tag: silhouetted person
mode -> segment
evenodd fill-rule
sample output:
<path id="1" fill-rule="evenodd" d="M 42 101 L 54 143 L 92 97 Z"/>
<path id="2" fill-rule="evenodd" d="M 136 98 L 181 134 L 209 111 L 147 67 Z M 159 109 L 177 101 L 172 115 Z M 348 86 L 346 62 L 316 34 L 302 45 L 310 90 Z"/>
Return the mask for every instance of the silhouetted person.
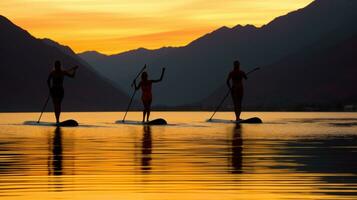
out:
<path id="1" fill-rule="evenodd" d="M 142 141 L 142 156 L 141 160 L 142 170 L 146 172 L 147 171 L 151 169 L 151 163 L 152 157 L 151 159 L 152 149 L 152 144 L 151 127 L 149 126 L 144 126 L 144 129 Z"/>
<path id="2" fill-rule="evenodd" d="M 234 67 L 233 71 L 230 72 L 228 77 L 227 80 L 227 84 L 230 90 L 231 90 L 232 100 L 233 98 L 234 107 L 236 118 L 237 121 L 242 119 L 240 119 L 240 118 L 242 103 L 243 96 L 244 94 L 243 79 L 247 79 L 245 72 L 240 70 L 240 62 L 238 61 L 234 61 Z M 232 80 L 232 84 L 231 86 L 231 82 Z"/>
<path id="3" fill-rule="evenodd" d="M 137 90 L 141 88 L 142 92 L 142 99 L 141 97 L 144 106 L 143 117 L 143 122 L 145 122 L 145 118 L 146 116 L 146 121 L 149 121 L 150 111 L 151 113 L 152 94 L 152 83 L 154 83 L 161 82 L 163 78 L 165 72 L 165 68 L 163 68 L 162 71 L 160 78 L 161 79 L 153 80 L 149 80 L 148 78 L 148 74 L 147 72 L 143 72 L 141 75 L 141 82 L 137 86 L 135 80 L 134 81 L 135 89 Z"/>
<path id="4" fill-rule="evenodd" d="M 63 81 L 65 76 L 72 77 L 72 79 L 75 75 L 76 71 L 78 68 L 78 66 L 73 67 L 67 70 L 63 70 L 61 66 L 61 62 L 59 61 L 55 61 L 55 65 L 54 69 L 49 75 L 47 82 L 48 86 L 50 90 L 50 94 L 52 98 L 54 106 L 56 120 L 56 124 L 57 123 L 61 122 L 59 120 L 61 112 L 61 105 L 64 95 Z"/>
<path id="5" fill-rule="evenodd" d="M 243 143 L 241 125 L 237 123 L 233 130 L 232 141 L 232 152 L 231 159 L 232 169 L 233 167 L 232 173 L 237 174 L 239 174 L 243 172 L 242 170 L 243 156 L 242 151 L 243 153 Z"/>

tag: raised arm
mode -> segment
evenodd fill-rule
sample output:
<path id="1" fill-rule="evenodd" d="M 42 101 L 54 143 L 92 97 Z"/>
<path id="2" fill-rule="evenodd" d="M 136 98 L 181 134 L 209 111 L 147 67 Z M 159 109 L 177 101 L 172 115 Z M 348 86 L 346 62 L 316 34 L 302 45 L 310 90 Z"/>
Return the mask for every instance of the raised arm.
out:
<path id="1" fill-rule="evenodd" d="M 162 72 L 160 78 L 156 80 L 152 80 L 153 83 L 161 82 L 163 79 L 164 74 L 166 69 L 164 68 L 163 67 Z"/>
<path id="2" fill-rule="evenodd" d="M 67 70 L 64 70 L 65 75 L 69 77 L 74 78 L 76 73 L 76 71 L 79 67 L 80 66 L 75 66 Z"/>

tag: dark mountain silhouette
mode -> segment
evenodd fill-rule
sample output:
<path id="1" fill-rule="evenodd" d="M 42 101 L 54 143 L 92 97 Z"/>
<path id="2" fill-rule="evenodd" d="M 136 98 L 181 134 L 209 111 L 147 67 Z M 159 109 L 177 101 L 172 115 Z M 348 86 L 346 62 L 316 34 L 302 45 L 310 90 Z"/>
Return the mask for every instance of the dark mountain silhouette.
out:
<path id="1" fill-rule="evenodd" d="M 104 110 L 123 109 L 126 105 L 128 101 L 128 96 L 124 93 L 115 88 L 105 80 L 92 71 L 87 65 L 83 65 L 76 57 L 77 57 L 70 48 L 60 49 L 57 43 L 46 40 L 36 39 L 27 32 L 14 24 L 4 17 L 0 15 L 0 82 L 1 88 L 0 111 L 39 111 L 44 103 L 48 93 L 46 82 L 48 74 L 52 70 L 55 60 L 61 60 L 64 67 L 71 67 L 75 65 L 80 65 L 80 68 L 75 79 L 68 78 L 65 82 L 65 96 L 63 104 L 64 110 Z M 49 105 L 48 110 L 52 109 Z"/>
<path id="2" fill-rule="evenodd" d="M 108 57 L 109 57 L 109 56 L 102 54 L 96 51 L 88 51 L 80 53 L 78 55 L 85 60 L 92 63 L 99 62 L 99 61 Z M 102 68 L 104 68 L 108 67 L 106 66 L 104 67 Z"/>
<path id="3" fill-rule="evenodd" d="M 357 104 L 357 62 L 355 58 L 357 54 L 357 33 L 355 35 L 336 44 L 329 44 L 332 36 L 330 35 L 315 44 L 310 46 L 271 65 L 265 66 L 259 71 L 249 77 L 245 84 L 246 88 L 246 95 L 244 103 L 246 109 L 285 109 L 290 110 L 319 109 L 343 109 L 344 105 Z M 222 85 L 217 91 L 196 105 L 205 108 L 211 108 L 217 105 L 227 90 L 226 86 Z M 232 107 L 230 98 L 222 108 Z"/>
<path id="4" fill-rule="evenodd" d="M 88 62 L 81 58 L 68 46 L 60 44 L 57 42 L 50 39 L 44 38 L 46 39 L 42 39 L 42 41 L 49 45 L 54 47 L 58 49 L 64 53 L 70 56 L 75 58 L 80 64 L 85 66 L 94 73 L 97 74 L 103 79 L 107 82 L 108 82 L 113 86 L 115 87 L 122 92 L 122 87 L 109 79 L 105 76 L 102 75 L 92 67 L 91 66 Z M 133 104 L 135 106 L 139 106 L 138 102 L 134 101 Z M 94 54 L 98 54 L 99 57 L 102 54 L 96 53 L 98 52 L 93 51 L 93 55 Z M 93 56 L 93 58 L 95 58 L 94 55 Z"/>
<path id="5" fill-rule="evenodd" d="M 163 53 L 158 50 L 146 50 L 144 55 L 141 50 L 132 51 L 113 56 L 106 56 L 94 62 L 82 54 L 81 57 L 88 61 L 93 67 L 104 75 L 118 84 L 124 84 L 127 80 L 122 78 L 118 75 L 128 68 L 133 68 L 137 70 L 146 62 L 151 67 L 149 71 L 158 76 L 161 67 L 167 67 L 166 78 L 162 84 L 155 86 L 154 103 L 172 105 L 187 104 L 201 100 L 225 82 L 226 74 L 231 70 L 233 60 L 239 59 L 246 70 L 258 66 L 264 66 L 272 64 L 317 42 L 327 34 L 332 34 L 331 39 L 324 45 L 335 44 L 342 40 L 350 37 L 356 33 L 357 27 L 355 20 L 357 16 L 357 1 L 345 0 L 317 0 L 306 7 L 277 18 L 263 27 L 258 28 L 251 25 L 243 26 L 238 25 L 232 28 L 223 27 L 198 39 L 183 47 L 170 49 Z M 111 64 L 107 63 L 110 58 Z M 132 62 L 127 62 L 128 58 Z"/>
<path id="6" fill-rule="evenodd" d="M 161 56 L 165 56 L 175 48 L 166 47 L 156 50 L 150 50 L 142 48 L 126 52 L 120 54 L 114 55 L 109 56 L 101 54 L 95 51 L 90 51 L 84 52 L 79 55 L 82 59 L 86 61 L 100 74 L 104 76 L 113 81 L 116 85 L 120 85 L 127 93 L 131 93 L 133 89 L 131 86 L 133 79 L 144 65 L 152 62 L 157 59 Z"/>
<path id="7" fill-rule="evenodd" d="M 68 55 L 73 56 L 77 58 L 76 54 L 69 46 L 63 45 L 59 43 L 48 38 L 46 38 L 42 39 L 43 42 L 50 46 L 56 47 L 57 48 L 63 52 L 64 53 Z"/>

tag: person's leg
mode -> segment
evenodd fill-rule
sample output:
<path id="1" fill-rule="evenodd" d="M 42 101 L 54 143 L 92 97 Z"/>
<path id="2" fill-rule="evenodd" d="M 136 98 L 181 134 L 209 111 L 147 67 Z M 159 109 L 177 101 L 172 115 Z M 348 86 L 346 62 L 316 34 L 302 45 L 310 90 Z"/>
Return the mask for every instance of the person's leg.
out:
<path id="1" fill-rule="evenodd" d="M 239 119 L 239 115 L 240 117 L 238 110 L 238 101 L 236 92 L 232 90 L 231 96 L 232 96 L 233 103 L 234 107 L 234 110 L 237 122 Z"/>
<path id="2" fill-rule="evenodd" d="M 234 105 L 234 110 L 236 118 L 236 122 L 237 121 L 241 120 L 240 116 L 241 114 L 242 102 L 242 98 L 241 94 L 237 93 L 239 94 L 235 93 L 232 93 L 232 97 Z"/>
<path id="3" fill-rule="evenodd" d="M 146 103 L 145 106 L 144 110 L 145 114 L 143 118 L 143 122 L 145 122 L 145 118 L 147 120 L 149 117 L 150 113 L 148 107 L 148 106 Z"/>
<path id="4" fill-rule="evenodd" d="M 144 107 L 143 111 L 143 115 L 142 122 L 144 123 L 145 122 L 146 112 L 146 108 L 145 103 L 146 103 L 144 98 L 141 99 Z"/>
<path id="5" fill-rule="evenodd" d="M 236 112 L 235 110 L 236 114 L 236 119 L 237 121 L 242 119 L 240 117 L 241 113 L 242 103 L 241 99 L 238 99 L 238 101 L 236 107 Z"/>
<path id="6" fill-rule="evenodd" d="M 146 113 L 146 109 L 144 107 L 143 116 L 142 122 L 145 122 Z"/>
<path id="7" fill-rule="evenodd" d="M 147 123 L 149 120 L 151 109 L 151 101 L 152 100 L 148 101 L 147 108 Z"/>
<path id="8" fill-rule="evenodd" d="M 236 107 L 235 105 L 235 111 L 236 121 L 239 121 L 240 119 L 240 112 L 237 105 Z"/>
<path id="9" fill-rule="evenodd" d="M 56 123 L 59 123 L 60 121 L 61 108 L 61 104 L 59 102 L 55 107 L 55 113 L 56 119 Z"/>
<path id="10" fill-rule="evenodd" d="M 243 92 L 243 88 L 241 88 L 237 93 L 236 99 L 237 103 L 236 108 L 237 109 L 236 112 L 237 121 L 240 120 L 241 120 L 240 115 L 241 115 L 242 107 Z"/>
<path id="11" fill-rule="evenodd" d="M 60 102 L 58 98 L 53 98 L 54 112 L 55 113 L 56 123 L 59 123 L 60 114 L 61 110 L 61 106 Z"/>
<path id="12" fill-rule="evenodd" d="M 59 88 L 57 89 L 53 89 L 52 91 L 54 107 L 55 115 L 56 119 L 56 123 L 60 123 L 61 106 L 64 95 L 64 91 L 63 88 Z"/>

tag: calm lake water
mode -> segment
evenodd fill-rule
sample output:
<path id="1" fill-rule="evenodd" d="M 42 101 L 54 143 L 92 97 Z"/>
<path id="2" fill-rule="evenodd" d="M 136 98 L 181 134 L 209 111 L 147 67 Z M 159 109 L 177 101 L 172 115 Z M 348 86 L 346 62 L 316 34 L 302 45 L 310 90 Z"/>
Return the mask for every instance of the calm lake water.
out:
<path id="1" fill-rule="evenodd" d="M 46 126 L 37 126 L 23 125 L 24 121 L 37 120 L 39 113 L 0 113 L 0 199 L 84 199 L 143 199 L 147 200 L 168 199 L 201 200 L 220 199 L 327 199 L 331 200 L 346 199 L 357 199 L 357 113 L 294 113 L 268 112 L 256 113 L 250 112 L 242 114 L 244 118 L 259 116 L 266 123 L 259 125 L 237 125 L 225 123 L 205 123 L 211 112 L 153 112 L 152 118 L 163 117 L 169 122 L 168 126 L 150 126 L 117 124 L 113 122 L 122 118 L 123 113 L 64 113 L 62 119 L 74 118 L 80 122 L 80 128 L 58 128 Z M 218 113 L 215 118 L 224 119 L 233 119 L 233 113 Z M 128 120 L 141 120 L 141 113 L 129 113 Z M 42 121 L 54 121 L 53 113 L 45 113 Z"/>

